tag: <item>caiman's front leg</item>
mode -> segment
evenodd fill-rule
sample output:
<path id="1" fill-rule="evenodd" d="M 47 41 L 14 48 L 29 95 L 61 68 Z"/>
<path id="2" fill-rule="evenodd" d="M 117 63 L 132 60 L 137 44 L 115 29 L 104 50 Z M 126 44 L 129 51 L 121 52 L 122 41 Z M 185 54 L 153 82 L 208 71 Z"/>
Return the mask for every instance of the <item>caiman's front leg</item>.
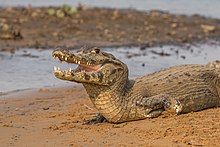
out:
<path id="1" fill-rule="evenodd" d="M 159 94 L 161 95 L 157 95 L 150 97 L 143 97 L 137 101 L 136 102 L 136 106 L 140 107 L 144 107 L 147 111 L 150 110 L 152 111 L 147 112 L 146 117 L 151 118 L 158 117 L 164 110 L 169 112 L 177 114 L 181 113 L 182 109 L 182 106 L 179 101 L 172 97 L 166 94 Z"/>

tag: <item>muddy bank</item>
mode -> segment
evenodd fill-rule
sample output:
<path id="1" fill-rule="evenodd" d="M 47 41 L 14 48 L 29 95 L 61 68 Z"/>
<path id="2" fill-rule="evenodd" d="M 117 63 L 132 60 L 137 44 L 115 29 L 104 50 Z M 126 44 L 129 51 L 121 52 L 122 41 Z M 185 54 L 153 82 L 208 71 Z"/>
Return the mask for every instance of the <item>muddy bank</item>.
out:
<path id="1" fill-rule="evenodd" d="M 18 147 L 29 146 L 35 147 L 44 146 L 50 147 L 59 146 L 73 146 L 75 147 L 86 146 L 150 146 L 154 147 L 161 146 L 165 147 L 174 146 L 220 146 L 219 140 L 220 140 L 220 108 L 214 108 L 198 112 L 197 112 L 175 116 L 167 114 L 154 119 L 147 119 L 139 121 L 130 122 L 119 124 L 113 124 L 107 123 L 92 125 L 82 125 L 83 121 L 94 117 L 97 112 L 89 100 L 85 90 L 80 87 L 63 87 L 61 88 L 46 88 L 18 93 L 10 94 L 5 96 L 1 96 L 0 103 L 0 138 L 1 146 L 14 146 Z"/>
<path id="2" fill-rule="evenodd" d="M 46 8 L 0 8 L 0 50 L 6 50 L 16 48 L 28 47 L 33 48 L 54 48 L 59 46 L 72 47 L 77 47 L 85 45 L 98 46 L 109 46 L 132 45 L 139 45 L 152 46 L 158 44 L 173 43 L 171 44 L 191 43 L 194 41 L 204 41 L 208 39 L 217 39 L 220 35 L 220 29 L 219 24 L 220 20 L 216 19 L 206 18 L 199 16 L 191 16 L 175 15 L 160 11 L 142 12 L 134 10 L 107 9 L 103 8 L 91 8 L 80 6 L 74 9 L 76 10 L 72 14 L 62 13 L 63 9 L 62 7 L 52 8 L 53 10 Z"/>

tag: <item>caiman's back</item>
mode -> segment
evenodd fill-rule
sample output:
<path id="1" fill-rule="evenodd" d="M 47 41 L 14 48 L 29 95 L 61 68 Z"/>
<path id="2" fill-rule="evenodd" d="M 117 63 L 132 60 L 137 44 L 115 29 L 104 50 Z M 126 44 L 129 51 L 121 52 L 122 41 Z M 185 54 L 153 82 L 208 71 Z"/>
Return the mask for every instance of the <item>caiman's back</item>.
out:
<path id="1" fill-rule="evenodd" d="M 219 80 L 220 70 L 217 68 L 204 65 L 183 65 L 181 66 L 176 66 L 162 70 L 158 72 L 153 73 L 137 79 L 136 80 L 137 87 L 141 87 L 145 89 L 147 98 L 153 96 L 160 94 L 167 94 L 176 99 L 180 101 L 180 103 L 185 104 L 185 106 L 182 111 L 183 113 L 200 110 L 205 108 L 212 107 L 216 106 L 216 103 L 219 103 L 220 99 L 219 95 L 220 93 L 220 82 Z"/>

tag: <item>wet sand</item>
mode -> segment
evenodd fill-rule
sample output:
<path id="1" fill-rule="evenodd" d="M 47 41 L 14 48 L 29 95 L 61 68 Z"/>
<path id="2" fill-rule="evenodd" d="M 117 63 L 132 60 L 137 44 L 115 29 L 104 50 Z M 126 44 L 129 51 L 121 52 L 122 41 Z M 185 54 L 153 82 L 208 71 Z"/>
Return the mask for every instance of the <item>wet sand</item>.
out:
<path id="1" fill-rule="evenodd" d="M 81 146 L 150 146 L 155 147 L 160 146 L 164 147 L 175 146 L 220 146 L 220 108 L 214 108 L 192 113 L 175 116 L 167 114 L 166 113 L 158 118 L 115 124 L 106 123 L 91 125 L 84 125 L 82 124 L 85 119 L 93 118 L 97 112 L 90 101 L 85 91 L 80 85 L 76 87 L 59 87 L 38 89 L 13 93 L 1 96 L 0 105 L 0 141 L 2 147 L 11 146 L 21 147 L 28 146 L 36 147 L 43 146 L 51 147 L 58 146 L 72 146 L 76 147 Z"/>

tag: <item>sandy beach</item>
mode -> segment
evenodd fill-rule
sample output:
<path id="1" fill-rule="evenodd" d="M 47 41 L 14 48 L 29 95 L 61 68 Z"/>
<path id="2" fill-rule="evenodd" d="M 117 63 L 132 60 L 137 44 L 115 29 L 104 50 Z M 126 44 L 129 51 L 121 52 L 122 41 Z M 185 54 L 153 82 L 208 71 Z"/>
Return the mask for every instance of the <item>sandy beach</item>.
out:
<path id="1" fill-rule="evenodd" d="M 12 93 L 1 97 L 0 104 L 0 138 L 1 146 L 12 146 L 21 147 L 28 146 L 36 147 L 43 146 L 47 147 L 72 146 L 74 147 L 87 146 L 150 146 L 155 147 L 160 146 L 164 147 L 175 146 L 220 146 L 220 108 L 214 108 L 192 113 L 175 116 L 167 114 L 162 115 L 158 118 L 115 124 L 106 123 L 91 125 L 83 125 L 84 120 L 93 118 L 97 112 L 90 101 L 84 89 L 80 86 L 75 87 L 58 87 L 37 89 Z"/>

